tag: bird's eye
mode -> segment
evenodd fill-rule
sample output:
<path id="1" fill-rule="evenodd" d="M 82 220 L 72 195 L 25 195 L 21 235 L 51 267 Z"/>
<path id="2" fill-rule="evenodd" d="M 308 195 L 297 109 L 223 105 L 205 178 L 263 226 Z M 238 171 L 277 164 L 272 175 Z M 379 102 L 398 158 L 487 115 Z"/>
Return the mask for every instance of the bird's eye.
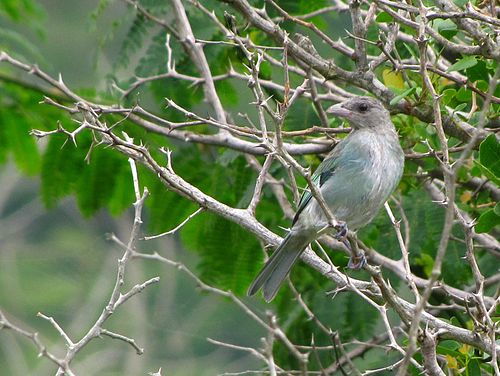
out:
<path id="1" fill-rule="evenodd" d="M 359 111 L 362 112 L 366 112 L 368 109 L 369 108 L 367 104 L 363 103 L 361 103 L 358 107 Z"/>

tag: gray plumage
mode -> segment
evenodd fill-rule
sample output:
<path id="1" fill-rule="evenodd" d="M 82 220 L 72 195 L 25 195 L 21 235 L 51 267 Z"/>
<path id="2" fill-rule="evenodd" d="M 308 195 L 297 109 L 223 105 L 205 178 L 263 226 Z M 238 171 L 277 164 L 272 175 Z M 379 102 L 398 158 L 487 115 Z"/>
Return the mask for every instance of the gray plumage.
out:
<path id="1" fill-rule="evenodd" d="M 325 201 L 336 219 L 345 223 L 349 229 L 355 231 L 371 222 L 399 183 L 404 168 L 404 155 L 389 113 L 378 100 L 368 97 L 355 97 L 331 107 L 326 112 L 346 119 L 352 127 L 352 132 L 335 147 L 317 168 L 311 179 L 319 188 Z M 310 243 L 326 232 L 332 230 L 323 211 L 310 192 L 306 190 L 301 199 L 290 232 L 269 259 L 249 288 L 248 295 L 253 295 L 262 287 L 265 300 L 269 301 L 273 299 L 283 281 L 300 255 Z"/>

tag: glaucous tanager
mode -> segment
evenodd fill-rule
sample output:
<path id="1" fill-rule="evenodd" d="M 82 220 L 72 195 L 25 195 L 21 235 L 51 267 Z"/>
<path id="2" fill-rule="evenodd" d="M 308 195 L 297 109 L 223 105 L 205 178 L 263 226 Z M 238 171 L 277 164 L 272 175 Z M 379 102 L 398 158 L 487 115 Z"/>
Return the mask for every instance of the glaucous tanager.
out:
<path id="1" fill-rule="evenodd" d="M 301 198 L 291 229 L 257 276 L 249 288 L 248 295 L 254 295 L 261 287 L 266 301 L 273 300 L 281 284 L 298 258 L 308 245 L 326 232 L 337 232 L 337 238 L 343 238 L 346 245 L 345 237 L 348 229 L 355 231 L 371 222 L 399 183 L 404 167 L 404 155 L 394 126 L 389 113 L 380 101 L 372 97 L 358 96 L 327 108 L 327 113 L 346 119 L 352 127 L 352 131 L 346 138 L 339 142 L 320 164 L 313 175 L 311 180 L 319 189 L 323 198 L 336 220 L 343 224 L 343 229 L 339 231 L 332 228 L 324 211 L 308 189 Z M 362 260 L 350 260 L 349 266 L 353 268 L 361 268 L 364 263 L 364 255 Z"/>

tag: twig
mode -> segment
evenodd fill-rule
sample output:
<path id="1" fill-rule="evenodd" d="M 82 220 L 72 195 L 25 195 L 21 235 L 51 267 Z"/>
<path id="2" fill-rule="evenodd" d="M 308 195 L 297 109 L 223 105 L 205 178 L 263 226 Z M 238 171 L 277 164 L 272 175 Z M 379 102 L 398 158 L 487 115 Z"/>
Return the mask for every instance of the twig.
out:
<path id="1" fill-rule="evenodd" d="M 158 238 L 174 234 L 177 232 L 194 217 L 199 214 L 205 209 L 201 207 L 191 214 L 184 220 L 178 225 L 174 228 L 166 232 L 159 234 L 150 236 L 146 236 L 140 239 L 143 240 L 149 240 Z"/>
<path id="2" fill-rule="evenodd" d="M 103 335 L 109 336 L 111 338 L 123 341 L 127 343 L 133 347 L 138 355 L 142 355 L 144 353 L 144 349 L 139 347 L 134 339 L 129 338 L 120 334 L 115 333 L 111 331 L 104 329 L 100 329 L 100 334 Z"/>
<path id="3" fill-rule="evenodd" d="M 65 341 L 68 347 L 72 348 L 75 344 L 73 342 L 65 332 L 60 326 L 54 319 L 55 318 L 51 317 L 45 315 L 38 311 L 37 316 L 42 318 L 48 321 L 57 331 Z"/>
<path id="4" fill-rule="evenodd" d="M 406 275 L 406 279 L 414 295 L 417 303 L 419 301 L 420 295 L 414 280 L 413 275 L 410 268 L 409 258 L 409 254 L 406 243 L 402 236 L 400 228 L 400 222 L 396 220 L 388 203 L 386 202 L 384 206 L 393 226 L 395 230 L 399 245 L 402 255 L 403 264 L 405 269 Z"/>
<path id="5" fill-rule="evenodd" d="M 318 96 L 318 93 L 312 70 L 309 70 L 308 75 L 309 82 L 309 86 L 311 93 L 311 97 L 322 126 L 323 127 L 327 128 L 329 123 L 328 122 L 327 116 L 323 108 L 320 103 Z"/>
<path id="6" fill-rule="evenodd" d="M 132 6 L 141 14 L 146 18 L 150 20 L 164 28 L 177 37 L 178 33 L 176 29 L 171 25 L 171 23 L 165 21 L 155 16 L 147 10 L 136 0 L 122 0 L 126 3 Z"/>
<path id="7" fill-rule="evenodd" d="M 214 109 L 217 120 L 223 123 L 226 123 L 226 115 L 220 100 L 216 91 L 212 75 L 201 44 L 197 43 L 183 5 L 182 4 L 181 0 L 172 0 L 175 17 L 177 22 L 178 38 L 185 48 L 204 79 L 204 86 L 205 97 L 212 107 Z"/>
<path id="8" fill-rule="evenodd" d="M 267 176 L 272 163 L 274 158 L 273 154 L 268 154 L 262 167 L 260 171 L 256 181 L 253 195 L 247 209 L 252 215 L 255 215 L 256 208 L 261 198 L 263 188 L 266 181 L 266 176 Z"/>
<path id="9" fill-rule="evenodd" d="M 39 338 L 38 333 L 33 333 L 25 330 L 11 323 L 0 309 L 0 330 L 11 330 L 15 333 L 24 337 L 28 338 L 36 347 L 39 353 L 39 357 L 44 357 L 48 359 L 55 364 L 61 369 L 69 376 L 76 376 L 70 368 L 68 364 L 63 360 L 58 358 L 47 350 L 46 346 L 41 342 Z"/>

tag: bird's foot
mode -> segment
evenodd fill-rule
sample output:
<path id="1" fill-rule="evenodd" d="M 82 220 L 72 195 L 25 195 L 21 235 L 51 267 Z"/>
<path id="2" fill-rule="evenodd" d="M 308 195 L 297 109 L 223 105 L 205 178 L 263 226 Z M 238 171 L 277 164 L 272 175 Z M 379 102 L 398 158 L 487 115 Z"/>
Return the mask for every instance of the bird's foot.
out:
<path id="1" fill-rule="evenodd" d="M 361 253 L 357 255 L 352 254 L 349 260 L 347 267 L 350 269 L 356 270 L 360 270 L 367 263 L 365 255 Z"/>
<path id="2" fill-rule="evenodd" d="M 335 228 L 337 231 L 338 232 L 334 235 L 335 239 L 336 239 L 345 243 L 346 237 L 348 233 L 348 228 L 346 223 L 344 222 L 338 222 L 337 226 Z M 348 248 L 350 248 L 349 245 Z"/>
<path id="3" fill-rule="evenodd" d="M 342 242 L 344 244 L 351 254 L 347 267 L 350 269 L 357 270 L 362 269 L 365 264 L 367 263 L 366 258 L 363 252 L 359 250 L 356 244 L 354 246 L 354 250 L 347 236 L 348 232 L 348 228 L 346 222 L 341 222 L 336 226 L 337 232 L 334 236 L 337 240 Z"/>

